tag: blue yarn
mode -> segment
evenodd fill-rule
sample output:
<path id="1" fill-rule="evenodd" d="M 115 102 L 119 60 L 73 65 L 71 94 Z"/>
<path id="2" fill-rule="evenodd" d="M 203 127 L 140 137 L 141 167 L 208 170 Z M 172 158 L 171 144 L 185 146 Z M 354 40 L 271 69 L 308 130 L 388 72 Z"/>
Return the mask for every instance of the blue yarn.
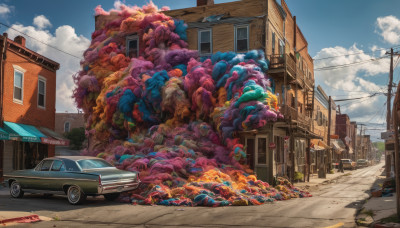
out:
<path id="1" fill-rule="evenodd" d="M 179 35 L 182 40 L 187 41 L 187 32 L 186 34 L 187 25 L 183 22 L 185 21 L 181 20 L 174 19 L 174 22 L 175 28 L 174 32 Z"/>
<path id="2" fill-rule="evenodd" d="M 219 79 L 216 85 L 217 88 L 224 87 L 226 83 L 226 82 L 230 76 L 229 74 L 225 74 L 224 76 Z"/>
<path id="3" fill-rule="evenodd" d="M 136 97 L 130 89 L 127 89 L 121 97 L 118 103 L 118 107 L 120 112 L 124 113 L 126 117 L 130 116 L 129 114 L 131 113 L 133 109 L 134 103 L 138 101 L 137 97 Z"/>
<path id="4" fill-rule="evenodd" d="M 176 66 L 172 68 L 175 69 L 180 69 L 182 72 L 182 76 L 186 76 L 187 74 L 187 66 L 183 64 L 178 64 L 180 65 L 176 65 Z"/>
<path id="5" fill-rule="evenodd" d="M 133 157 L 133 155 L 129 155 L 125 154 L 121 156 L 119 160 L 119 163 L 122 163 L 124 160 L 129 159 Z"/>
<path id="6" fill-rule="evenodd" d="M 214 81 L 216 81 L 226 72 L 227 68 L 227 63 L 224 61 L 218 61 L 220 62 L 216 63 L 213 69 L 212 73 L 212 77 Z"/>

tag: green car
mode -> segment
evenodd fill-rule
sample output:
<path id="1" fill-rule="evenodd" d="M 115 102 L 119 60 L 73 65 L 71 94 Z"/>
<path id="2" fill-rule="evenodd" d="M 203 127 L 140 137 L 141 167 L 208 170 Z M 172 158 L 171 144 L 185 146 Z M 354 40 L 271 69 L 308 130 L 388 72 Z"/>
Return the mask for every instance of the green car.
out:
<path id="1" fill-rule="evenodd" d="M 6 184 L 10 187 L 10 193 L 13 198 L 22 198 L 25 192 L 34 193 L 44 193 L 48 195 L 57 194 L 66 194 L 70 204 L 80 204 L 85 200 L 87 196 L 91 196 L 104 195 L 105 199 L 112 200 L 117 199 L 120 193 L 136 189 L 140 185 L 139 174 L 135 172 L 120 170 L 110 164 L 106 161 L 100 158 L 83 156 L 60 156 L 43 159 L 34 169 L 24 170 L 17 170 L 5 175 L 4 175 Z"/>

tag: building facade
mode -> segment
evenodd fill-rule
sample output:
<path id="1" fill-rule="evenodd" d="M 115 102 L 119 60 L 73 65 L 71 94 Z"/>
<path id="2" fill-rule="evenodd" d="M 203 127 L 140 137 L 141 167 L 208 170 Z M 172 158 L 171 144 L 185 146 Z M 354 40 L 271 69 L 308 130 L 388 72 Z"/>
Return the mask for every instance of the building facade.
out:
<path id="1" fill-rule="evenodd" d="M 54 155 L 54 145 L 66 142 L 56 136 L 54 132 L 55 124 L 56 73 L 60 65 L 56 62 L 41 55 L 29 49 L 25 45 L 25 38 L 21 36 L 17 36 L 14 40 L 7 39 L 7 33 L 0 37 L 0 46 L 1 54 L 0 63 L 1 67 L 0 74 L 1 83 L 0 104 L 0 129 L 4 134 L 0 141 L 0 179 L 6 171 L 7 172 L 17 169 L 31 168 L 35 166 L 37 162 L 46 157 Z"/>
<path id="2" fill-rule="evenodd" d="M 85 127 L 84 117 L 83 113 L 56 113 L 55 116 L 55 132 L 62 135 L 71 131 L 72 129 L 77 128 Z"/>
<path id="3" fill-rule="evenodd" d="M 201 56 L 209 56 L 214 53 L 232 51 L 240 53 L 255 49 L 264 51 L 270 63 L 270 67 L 267 73 L 270 77 L 273 92 L 279 96 L 280 110 L 285 117 L 284 121 L 270 124 L 259 130 L 250 132 L 240 132 L 242 142 L 247 148 L 248 164 L 262 180 L 271 181 L 277 176 L 288 176 L 293 179 L 295 172 L 303 173 L 306 180 L 310 171 L 310 152 L 309 147 L 311 138 L 323 138 L 313 133 L 311 127 L 313 113 L 314 83 L 313 61 L 308 52 L 308 45 L 307 41 L 296 23 L 296 17 L 292 15 L 284 0 L 278 2 L 274 0 L 245 0 L 227 3 L 215 4 L 211 1 L 199 0 L 196 7 L 166 11 L 165 14 L 178 19 L 184 20 L 188 26 L 187 33 L 189 49 L 198 50 Z M 256 163 L 255 156 L 267 153 L 267 159 L 261 163 Z"/>

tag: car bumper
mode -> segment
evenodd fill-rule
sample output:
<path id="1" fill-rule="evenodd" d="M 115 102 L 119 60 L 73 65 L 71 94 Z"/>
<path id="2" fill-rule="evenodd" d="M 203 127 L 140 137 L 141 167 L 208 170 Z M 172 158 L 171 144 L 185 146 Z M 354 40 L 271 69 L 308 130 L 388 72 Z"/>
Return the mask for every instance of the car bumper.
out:
<path id="1" fill-rule="evenodd" d="M 98 190 L 98 194 L 102 194 L 117 193 L 129 191 L 134 190 L 139 187 L 140 183 L 140 181 L 136 182 L 124 183 L 119 183 L 107 184 L 99 186 Z"/>

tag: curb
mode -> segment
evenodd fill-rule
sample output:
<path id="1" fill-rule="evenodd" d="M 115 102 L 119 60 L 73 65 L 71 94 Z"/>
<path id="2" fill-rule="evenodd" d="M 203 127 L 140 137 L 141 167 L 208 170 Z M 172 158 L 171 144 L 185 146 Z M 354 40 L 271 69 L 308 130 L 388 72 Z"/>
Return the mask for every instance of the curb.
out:
<path id="1" fill-rule="evenodd" d="M 41 220 L 38 215 L 34 214 L 32 215 L 21 217 L 12 218 L 8 219 L 0 220 L 0 224 L 5 225 L 7 223 L 30 223 L 37 222 L 41 221 Z"/>

